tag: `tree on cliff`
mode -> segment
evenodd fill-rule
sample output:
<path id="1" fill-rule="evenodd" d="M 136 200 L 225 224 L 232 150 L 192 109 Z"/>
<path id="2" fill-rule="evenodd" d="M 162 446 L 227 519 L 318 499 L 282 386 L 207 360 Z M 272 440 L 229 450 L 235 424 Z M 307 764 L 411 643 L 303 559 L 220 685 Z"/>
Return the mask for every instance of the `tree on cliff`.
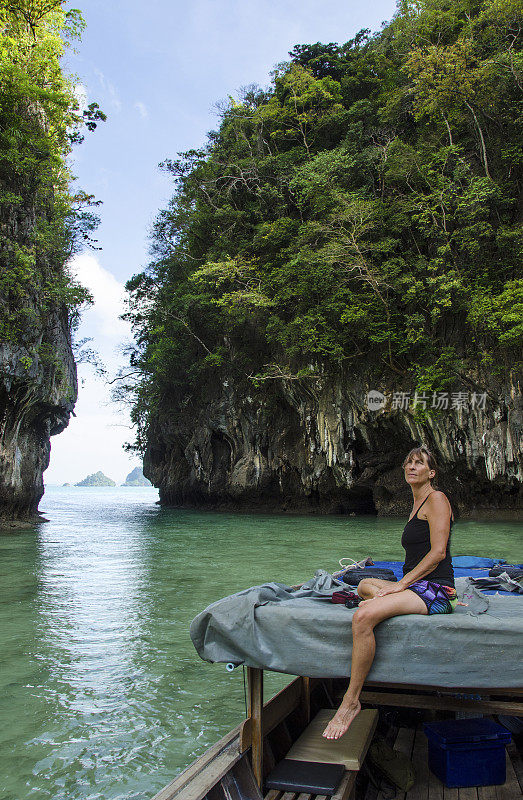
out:
<path id="1" fill-rule="evenodd" d="M 64 11 L 64 0 L 0 0 L 0 81 L 2 89 L 0 104 L 0 256 L 2 260 L 0 279 L 0 339 L 5 340 L 30 335 L 34 326 L 46 318 L 50 308 L 65 303 L 73 320 L 80 305 L 88 298 L 88 294 L 68 275 L 66 263 L 78 247 L 88 241 L 98 219 L 88 210 L 94 199 L 83 192 L 70 193 L 72 177 L 65 162 L 73 143 L 82 141 L 81 128 L 94 129 L 98 121 L 106 118 L 95 102 L 81 112 L 75 90 L 75 83 L 62 72 L 60 61 L 67 46 L 80 36 L 84 24 L 79 10 Z M 32 303 L 38 292 L 38 304 Z"/>
<path id="2" fill-rule="evenodd" d="M 72 178 L 66 160 L 74 143 L 82 140 L 82 129 L 92 130 L 105 117 L 95 102 L 81 110 L 75 91 L 75 81 L 63 74 L 61 60 L 68 46 L 80 35 L 84 23 L 77 9 L 66 10 L 64 0 L 0 0 L 0 443 L 0 517 L 28 517 L 36 511 L 43 492 L 42 474 L 49 462 L 49 436 L 60 432 L 67 424 L 77 396 L 76 372 L 70 336 L 78 321 L 79 309 L 90 296 L 69 274 L 68 261 L 80 246 L 90 242 L 97 220 L 90 207 L 97 204 L 83 191 L 72 192 Z"/>
<path id="3" fill-rule="evenodd" d="M 519 0 L 402 0 L 393 21 L 374 36 L 365 30 L 344 45 L 298 45 L 276 69 L 268 92 L 251 86 L 222 109 L 220 129 L 210 134 L 207 146 L 164 162 L 177 188 L 167 208 L 159 213 L 152 234 L 152 259 L 146 270 L 129 281 L 129 318 L 136 328 L 136 346 L 130 361 L 138 379 L 122 389 L 133 394 L 138 448 L 145 449 L 148 427 L 164 412 L 171 415 L 205 401 L 206 386 L 231 376 L 240 391 L 270 395 L 272 384 L 281 379 L 306 381 L 309 376 L 347 371 L 393 379 L 400 388 L 423 391 L 500 381 L 520 367 L 523 338 L 523 279 L 521 271 L 523 202 L 522 146 L 523 8 Z"/>

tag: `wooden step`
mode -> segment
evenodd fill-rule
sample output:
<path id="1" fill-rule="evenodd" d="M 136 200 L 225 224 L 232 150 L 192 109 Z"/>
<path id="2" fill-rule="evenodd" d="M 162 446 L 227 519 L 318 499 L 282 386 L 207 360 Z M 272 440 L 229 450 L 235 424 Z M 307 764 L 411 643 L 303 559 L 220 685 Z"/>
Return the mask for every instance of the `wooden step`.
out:
<path id="1" fill-rule="evenodd" d="M 361 711 L 354 720 L 345 735 L 337 739 L 325 739 L 322 734 L 328 722 L 332 719 L 333 709 L 321 709 L 291 748 L 286 757 L 292 760 L 339 764 L 343 764 L 348 771 L 357 771 L 361 768 L 378 722 L 378 711 L 369 709 Z"/>
<path id="2" fill-rule="evenodd" d="M 329 798 L 325 796 L 303 793 L 296 794 L 283 792 L 276 790 L 270 790 L 264 795 L 264 800 L 348 800 L 354 785 L 357 772 L 346 772 L 336 793 Z"/>

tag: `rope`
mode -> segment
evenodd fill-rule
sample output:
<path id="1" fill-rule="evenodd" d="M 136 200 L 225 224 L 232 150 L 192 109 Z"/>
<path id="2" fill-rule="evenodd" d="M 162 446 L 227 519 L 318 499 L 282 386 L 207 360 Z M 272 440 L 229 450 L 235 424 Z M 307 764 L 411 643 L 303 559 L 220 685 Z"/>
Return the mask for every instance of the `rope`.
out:
<path id="1" fill-rule="evenodd" d="M 369 562 L 373 563 L 370 557 L 357 561 L 349 557 L 344 557 L 339 560 L 339 564 L 341 568 L 345 571 L 349 569 L 358 568 L 364 568 Z M 348 564 L 342 563 L 344 562 L 351 562 Z"/>

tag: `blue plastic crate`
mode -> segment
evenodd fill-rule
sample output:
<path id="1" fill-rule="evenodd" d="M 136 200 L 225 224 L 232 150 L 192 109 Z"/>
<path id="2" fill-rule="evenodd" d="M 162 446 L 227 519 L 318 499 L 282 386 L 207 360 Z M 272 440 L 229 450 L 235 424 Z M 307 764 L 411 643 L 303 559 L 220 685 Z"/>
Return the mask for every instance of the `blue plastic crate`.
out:
<path id="1" fill-rule="evenodd" d="M 511 741 L 511 733 L 491 720 L 480 718 L 465 719 L 425 723 L 424 729 L 428 739 L 428 758 L 430 770 L 449 788 L 491 785 L 499 785 L 506 782 L 506 762 L 505 745 Z"/>

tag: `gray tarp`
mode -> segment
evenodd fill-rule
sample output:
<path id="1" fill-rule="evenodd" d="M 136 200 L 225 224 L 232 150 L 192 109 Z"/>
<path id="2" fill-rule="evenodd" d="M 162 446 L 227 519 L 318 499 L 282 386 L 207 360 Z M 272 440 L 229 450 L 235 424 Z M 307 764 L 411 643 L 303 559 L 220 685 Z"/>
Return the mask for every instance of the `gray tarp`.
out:
<path id="1" fill-rule="evenodd" d="M 340 585 L 327 573 L 321 571 L 297 592 L 282 584 L 271 583 L 248 589 L 214 603 L 197 616 L 191 624 L 191 638 L 200 657 L 207 661 L 239 664 L 291 674 L 325 678 L 347 676 L 352 646 L 351 621 L 354 611 L 330 602 L 330 595 Z M 451 615 L 406 615 L 385 620 L 376 628 L 377 654 L 368 678 L 372 681 L 458 688 L 517 688 L 523 686 L 523 598 L 519 596 L 483 596 L 465 579 L 456 579 L 457 594 L 468 603 L 467 607 L 458 606 Z"/>

